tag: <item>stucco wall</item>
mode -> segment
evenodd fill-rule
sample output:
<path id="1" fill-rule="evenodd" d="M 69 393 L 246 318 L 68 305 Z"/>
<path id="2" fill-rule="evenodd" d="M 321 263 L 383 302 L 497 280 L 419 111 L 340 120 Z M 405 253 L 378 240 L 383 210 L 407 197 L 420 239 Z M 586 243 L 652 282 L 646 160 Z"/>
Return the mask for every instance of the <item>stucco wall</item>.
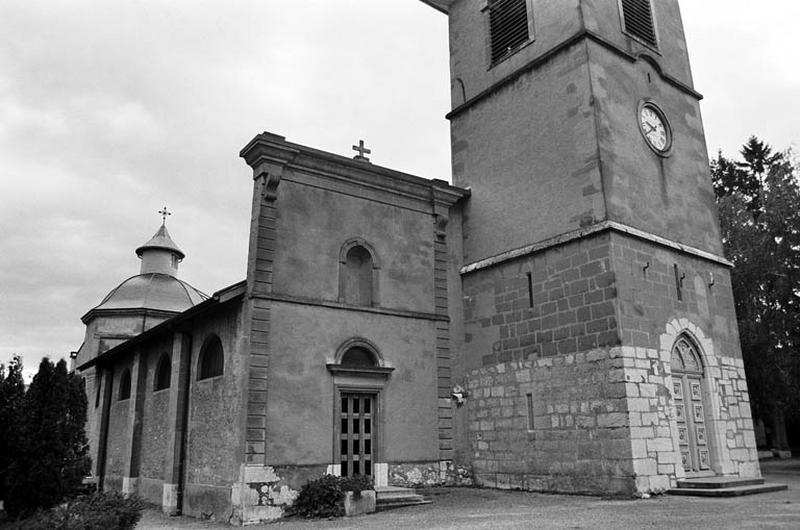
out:
<path id="1" fill-rule="evenodd" d="M 622 61 L 601 46 L 591 42 L 589 46 L 601 152 L 603 160 L 603 187 L 606 198 L 609 218 L 660 236 L 721 255 L 722 249 L 717 219 L 717 211 L 712 188 L 699 101 L 661 80 L 653 66 L 643 60 L 633 63 Z M 649 148 L 640 132 L 638 121 L 639 103 L 649 98 L 663 110 L 671 124 L 673 143 L 670 156 L 660 157 Z"/>
<path id="2" fill-rule="evenodd" d="M 451 122 L 453 173 L 454 185 L 472 188 L 472 197 L 465 207 L 464 252 L 466 262 L 475 261 L 576 229 L 605 218 L 590 81 L 588 73 L 586 48 L 582 45 L 573 47 L 535 72 L 526 74 L 466 111 L 454 117 Z"/>
<path id="3" fill-rule="evenodd" d="M 678 0 L 651 0 L 658 44 L 657 52 L 623 33 L 618 0 L 582 0 L 584 21 L 586 29 L 595 32 L 622 49 L 634 55 L 645 53 L 657 58 L 665 72 L 688 86 L 692 86 L 692 78 L 689 66 L 688 56 Z"/>
<path id="4" fill-rule="evenodd" d="M 132 369 L 131 359 L 128 357 L 115 364 L 113 371 L 113 383 L 109 415 L 106 455 L 106 465 L 105 469 L 107 485 L 119 490 L 122 485 L 122 478 L 126 471 L 125 467 L 128 459 L 127 455 L 130 449 L 130 429 L 129 422 L 132 399 L 119 400 L 119 393 L 122 373 L 126 369 Z M 133 387 L 135 383 L 131 380 L 132 388 L 131 396 L 133 396 Z"/>
<path id="5" fill-rule="evenodd" d="M 141 419 L 142 425 L 140 466 L 139 475 L 144 478 L 163 480 L 165 475 L 166 453 L 169 446 L 170 427 L 169 408 L 169 398 L 176 381 L 170 381 L 170 388 L 155 391 L 154 387 L 157 367 L 162 354 L 166 353 L 171 356 L 172 352 L 172 338 L 170 334 L 160 340 L 147 347 L 147 371 L 144 392 L 144 400 Z M 151 500 L 161 503 L 159 497 Z"/>
<path id="6" fill-rule="evenodd" d="M 341 247 L 351 238 L 361 238 L 374 248 L 380 265 L 378 287 L 378 306 L 419 311 L 433 311 L 433 223 L 430 213 L 385 203 L 393 198 L 362 187 L 355 192 L 348 190 L 326 190 L 300 183 L 313 183 L 313 177 L 296 172 L 281 182 L 278 210 L 276 247 L 273 268 L 273 289 L 276 293 L 337 302 L 339 295 L 339 263 Z"/>
<path id="7" fill-rule="evenodd" d="M 490 59 L 487 12 L 483 10 L 487 3 L 482 0 L 463 0 L 452 7 L 450 13 L 450 25 L 451 77 L 460 79 L 465 88 L 468 100 L 533 59 L 549 50 L 582 29 L 582 25 L 578 8 L 579 0 L 560 0 L 556 2 L 541 0 L 534 0 L 534 40 L 527 46 L 505 60 L 490 68 Z M 453 83 L 453 107 L 457 106 L 463 102 L 459 83 Z"/>
<path id="8" fill-rule="evenodd" d="M 291 304 L 276 303 L 272 310 L 272 349 L 277 353 L 270 364 L 268 380 L 269 392 L 267 426 L 268 433 L 267 454 L 275 465 L 313 465 L 334 463 L 334 391 L 333 377 L 326 368 L 326 363 L 334 363 L 334 355 L 341 344 L 352 337 L 364 337 L 376 345 L 386 366 L 395 368 L 381 392 L 382 448 L 376 462 L 437 461 L 438 457 L 435 339 L 435 321 L 313 307 Z"/>
<path id="9" fill-rule="evenodd" d="M 450 8 L 450 24 L 451 76 L 460 80 L 452 84 L 452 103 L 454 108 L 465 102 L 462 93 L 462 83 L 468 100 L 529 62 L 535 59 L 584 29 L 594 33 L 630 54 L 647 53 L 664 61 L 664 71 L 690 87 L 692 81 L 683 29 L 677 0 L 658 0 L 652 2 L 659 46 L 657 52 L 623 33 L 618 0 L 533 0 L 533 41 L 503 61 L 491 66 L 488 30 L 488 13 L 484 10 L 485 0 L 462 0 Z"/>
<path id="10" fill-rule="evenodd" d="M 184 514 L 200 517 L 201 513 L 213 513 L 216 520 L 227 520 L 231 509 L 231 486 L 238 478 L 241 459 L 242 439 L 241 411 L 243 384 L 244 359 L 239 350 L 240 305 L 234 304 L 225 309 L 197 320 L 193 325 L 189 401 L 189 414 L 186 453 L 186 490 L 184 496 Z M 213 333 L 218 336 L 222 344 L 225 361 L 223 375 L 198 381 L 199 357 L 204 340 Z"/>

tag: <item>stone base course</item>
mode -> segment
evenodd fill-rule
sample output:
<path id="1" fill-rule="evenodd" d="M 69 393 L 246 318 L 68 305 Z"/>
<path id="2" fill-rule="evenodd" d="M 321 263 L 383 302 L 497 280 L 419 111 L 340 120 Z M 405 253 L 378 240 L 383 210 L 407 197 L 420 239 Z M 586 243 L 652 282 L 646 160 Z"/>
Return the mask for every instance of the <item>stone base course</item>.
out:
<path id="1" fill-rule="evenodd" d="M 576 493 L 629 494 L 635 490 L 634 471 L 632 463 L 624 364 L 619 347 L 561 356 L 499 364 L 475 370 L 468 375 L 470 444 L 474 456 L 473 467 L 476 484 L 488 487 Z"/>

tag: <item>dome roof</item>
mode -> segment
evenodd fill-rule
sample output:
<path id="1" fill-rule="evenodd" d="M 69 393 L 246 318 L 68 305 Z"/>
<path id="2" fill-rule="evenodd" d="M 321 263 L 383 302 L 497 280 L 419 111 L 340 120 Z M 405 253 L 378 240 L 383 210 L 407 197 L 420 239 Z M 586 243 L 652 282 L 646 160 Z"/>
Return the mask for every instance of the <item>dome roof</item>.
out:
<path id="1" fill-rule="evenodd" d="M 195 288 L 171 275 L 155 273 L 137 275 L 127 279 L 109 293 L 98 306 L 91 310 L 128 309 L 145 309 L 181 312 L 207 299 L 208 296 Z"/>
<path id="2" fill-rule="evenodd" d="M 174 253 L 178 255 L 179 259 L 183 259 L 185 255 L 172 239 L 164 224 L 162 225 L 150 240 L 138 248 L 136 250 L 136 254 L 141 258 L 144 251 L 150 249 L 163 249 Z"/>

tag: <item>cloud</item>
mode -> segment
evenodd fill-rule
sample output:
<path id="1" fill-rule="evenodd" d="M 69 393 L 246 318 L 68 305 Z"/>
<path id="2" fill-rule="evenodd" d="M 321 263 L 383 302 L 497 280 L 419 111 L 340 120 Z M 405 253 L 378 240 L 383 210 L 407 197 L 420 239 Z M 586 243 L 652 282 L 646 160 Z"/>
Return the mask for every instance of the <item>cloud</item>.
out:
<path id="1" fill-rule="evenodd" d="M 14 351 L 25 353 L 28 367 L 44 354 L 65 354 L 79 346 L 85 331 L 78 318 L 123 280 L 139 271 L 134 249 L 152 236 L 161 221 L 156 212 L 165 203 L 176 213 L 167 221 L 174 239 L 188 254 L 181 266 L 181 277 L 208 293 L 245 278 L 252 175 L 237 153 L 256 134 L 267 129 L 295 142 L 350 156 L 350 146 L 363 138 L 373 151 L 373 162 L 426 177 L 449 178 L 449 76 L 446 17 L 415 0 L 188 1 L 134 2 L 127 0 L 5 0 L 0 3 L 0 362 Z M 709 98 L 702 103 L 710 148 L 736 149 L 751 131 L 760 133 L 781 149 L 798 129 L 791 121 L 798 113 L 793 22 L 799 17 L 797 3 L 773 1 L 761 12 L 742 0 L 681 1 L 697 88 Z M 775 5 L 785 15 L 775 19 Z"/>

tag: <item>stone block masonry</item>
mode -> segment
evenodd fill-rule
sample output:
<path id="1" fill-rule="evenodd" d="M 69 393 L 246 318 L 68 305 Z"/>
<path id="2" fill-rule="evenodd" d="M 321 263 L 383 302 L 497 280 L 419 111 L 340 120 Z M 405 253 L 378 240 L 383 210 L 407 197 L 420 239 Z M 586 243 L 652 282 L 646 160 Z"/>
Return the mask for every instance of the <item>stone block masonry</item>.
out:
<path id="1" fill-rule="evenodd" d="M 490 487 L 581 493 L 641 494 L 664 491 L 686 474 L 682 461 L 671 365 L 673 347 L 680 337 L 689 337 L 702 356 L 702 400 L 705 410 L 704 422 L 710 461 L 709 472 L 746 477 L 759 476 L 749 405 L 726 263 L 609 230 L 464 274 L 465 340 L 460 366 L 469 394 L 465 413 L 475 483 Z"/>
<path id="2" fill-rule="evenodd" d="M 513 361 L 590 351 L 597 348 L 619 346 L 621 342 L 615 305 L 617 294 L 615 273 L 611 268 L 610 234 L 605 233 L 557 247 L 524 258 L 464 276 L 465 338 L 465 367 L 469 369 Z"/>
<path id="3" fill-rule="evenodd" d="M 626 383 L 616 306 L 616 276 L 611 267 L 611 236 L 606 232 L 465 276 L 465 363 L 469 398 L 467 406 L 470 448 L 473 456 L 473 473 L 477 484 L 491 487 L 579 493 L 631 494 L 635 489 Z"/>
<path id="4" fill-rule="evenodd" d="M 642 438 L 671 430 L 673 438 L 673 452 L 653 443 L 648 444 L 649 459 L 655 458 L 659 477 L 639 469 L 640 488 L 662 488 L 665 474 L 672 479 L 685 476 L 680 460 L 673 463 L 679 444 L 674 409 L 671 363 L 672 347 L 681 336 L 687 337 L 697 346 L 703 365 L 702 387 L 712 471 L 718 474 L 757 478 L 760 474 L 746 381 L 741 355 L 736 317 L 728 267 L 723 263 L 667 248 L 642 239 L 612 233 L 612 266 L 617 276 L 617 302 L 622 339 L 626 352 L 626 378 L 630 380 L 629 399 L 643 409 L 641 416 L 642 425 L 635 425 Z M 632 428 L 639 417 L 631 415 Z M 634 448 L 643 446 L 634 438 Z M 648 471 L 654 462 L 648 462 Z"/>
<path id="5" fill-rule="evenodd" d="M 502 363 L 474 370 L 468 375 L 470 442 L 474 457 L 473 468 L 476 483 L 486 487 L 579 493 L 628 494 L 634 492 L 634 484 L 624 366 L 620 348 L 609 348 L 552 357 Z"/>

